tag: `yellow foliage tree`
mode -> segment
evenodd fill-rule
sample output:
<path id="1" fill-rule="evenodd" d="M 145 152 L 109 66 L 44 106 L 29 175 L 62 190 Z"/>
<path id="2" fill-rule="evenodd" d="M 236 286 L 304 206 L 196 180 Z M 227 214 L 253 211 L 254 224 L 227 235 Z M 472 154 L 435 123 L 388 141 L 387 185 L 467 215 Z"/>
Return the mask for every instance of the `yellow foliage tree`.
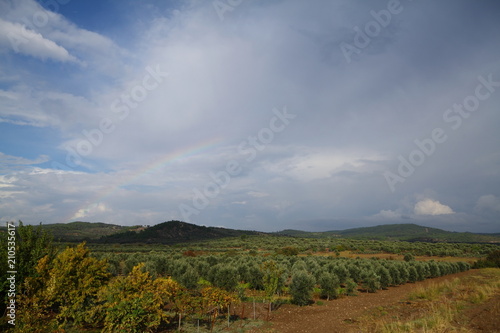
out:
<path id="1" fill-rule="evenodd" d="M 212 329 L 216 319 L 221 311 L 228 308 L 232 303 L 236 303 L 238 300 L 234 294 L 220 288 L 209 285 L 204 287 L 201 291 L 201 295 L 203 306 L 206 312 L 211 314 L 210 320 Z"/>
<path id="2" fill-rule="evenodd" d="M 163 322 L 169 323 L 169 314 L 164 307 L 182 290 L 181 285 L 169 278 L 160 278 L 153 280 L 149 273 L 143 271 L 144 263 L 141 263 L 133 268 L 131 272 L 126 276 L 121 276 L 117 277 L 101 290 L 99 298 L 102 304 L 99 308 L 103 310 L 104 320 L 104 327 L 103 332 L 151 332 Z"/>
<path id="3" fill-rule="evenodd" d="M 98 292 L 110 277 L 107 261 L 99 260 L 90 255 L 90 250 L 86 248 L 84 242 L 73 248 L 68 248 L 58 254 L 51 263 L 48 256 L 40 259 L 35 269 L 38 276 L 25 279 L 25 292 L 20 298 L 20 322 L 19 329 L 23 332 L 30 332 L 45 331 L 40 327 L 48 325 L 53 331 L 57 327 L 62 328 L 68 325 L 78 326 L 83 325 L 95 325 L 95 308 Z"/>

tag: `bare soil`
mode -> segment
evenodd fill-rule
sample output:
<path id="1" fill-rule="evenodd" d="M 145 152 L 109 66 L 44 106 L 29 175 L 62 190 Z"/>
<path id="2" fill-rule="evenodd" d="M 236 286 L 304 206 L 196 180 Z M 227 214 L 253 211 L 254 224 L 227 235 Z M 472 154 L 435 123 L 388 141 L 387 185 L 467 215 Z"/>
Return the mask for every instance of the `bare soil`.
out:
<path id="1" fill-rule="evenodd" d="M 459 277 L 464 277 L 475 274 L 475 269 L 464 272 L 445 276 L 391 288 L 373 293 L 360 293 L 356 296 L 351 296 L 329 301 L 324 301 L 324 305 L 315 305 L 300 307 L 286 304 L 271 313 L 270 322 L 250 332 L 263 332 L 296 333 L 317 332 L 346 333 L 359 331 L 357 324 L 361 317 L 374 313 L 378 307 L 390 307 L 405 304 L 408 311 L 412 311 L 412 302 L 407 301 L 409 294 L 418 286 L 425 286 L 435 282 L 450 280 Z M 471 332 L 500 332 L 500 296 L 492 298 L 487 302 L 473 307 L 464 311 L 464 321 Z M 416 307 L 413 311 L 419 311 Z"/>

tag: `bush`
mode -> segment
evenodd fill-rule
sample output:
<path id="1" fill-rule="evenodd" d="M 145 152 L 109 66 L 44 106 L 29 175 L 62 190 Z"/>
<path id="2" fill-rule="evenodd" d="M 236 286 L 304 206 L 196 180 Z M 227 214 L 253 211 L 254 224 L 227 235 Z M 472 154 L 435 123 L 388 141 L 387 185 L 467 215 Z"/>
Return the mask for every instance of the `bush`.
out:
<path id="1" fill-rule="evenodd" d="M 474 264 L 474 268 L 496 267 L 500 268 L 500 250 L 496 250 L 489 253 L 487 257 L 478 261 Z"/>
<path id="2" fill-rule="evenodd" d="M 292 297 L 292 303 L 301 306 L 309 304 L 312 297 L 313 290 L 315 281 L 313 276 L 306 272 L 301 270 L 296 272 L 292 275 L 292 281 L 290 287 L 290 293 Z"/>

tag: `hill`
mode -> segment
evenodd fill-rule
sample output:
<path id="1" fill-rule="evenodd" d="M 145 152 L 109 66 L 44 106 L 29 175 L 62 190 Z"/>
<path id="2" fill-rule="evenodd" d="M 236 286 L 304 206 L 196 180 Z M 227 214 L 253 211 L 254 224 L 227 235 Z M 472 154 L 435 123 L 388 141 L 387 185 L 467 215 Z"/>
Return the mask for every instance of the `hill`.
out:
<path id="1" fill-rule="evenodd" d="M 244 235 L 254 235 L 265 234 L 263 232 L 239 230 L 217 227 L 207 227 L 179 221 L 170 221 L 155 225 L 151 227 L 145 228 L 139 231 L 127 231 L 122 233 L 118 233 L 102 237 L 97 241 L 105 243 L 149 243 L 172 244 L 193 241 L 197 241 L 222 238 L 227 237 L 238 237 Z"/>
<path id="2" fill-rule="evenodd" d="M 96 240 L 104 236 L 120 233 L 139 228 L 138 226 L 132 227 L 128 227 L 117 225 L 98 222 L 93 223 L 87 222 L 75 221 L 77 222 L 49 224 L 42 224 L 42 228 L 53 234 L 55 240 L 70 241 Z"/>
<path id="3" fill-rule="evenodd" d="M 96 240 L 104 236 L 120 233 L 141 228 L 140 226 L 123 226 L 98 222 L 88 222 L 74 221 L 76 222 L 47 224 L 40 224 L 42 228 L 52 234 L 55 241 L 62 241 L 75 242 Z M 0 232 L 6 232 L 6 227 L 1 225 Z"/>
<path id="4" fill-rule="evenodd" d="M 500 237 L 496 234 L 478 234 L 467 232 L 453 232 L 440 229 L 416 225 L 417 224 L 389 224 L 370 227 L 366 227 L 320 232 L 309 232 L 297 230 L 284 230 L 277 233 L 277 234 L 295 237 L 316 238 L 324 238 L 331 237 L 359 239 L 382 240 L 417 241 L 430 242 L 459 242 L 482 243 L 496 243 L 500 242 Z"/>
<path id="5" fill-rule="evenodd" d="M 500 234 L 478 234 L 466 232 L 452 232 L 439 229 L 411 224 L 392 224 L 367 227 L 319 232 L 311 232 L 288 229 L 273 233 L 268 233 L 216 227 L 207 227 L 179 221 L 164 222 L 153 226 L 123 226 L 98 222 L 94 223 L 77 221 L 63 224 L 41 224 L 43 228 L 51 233 L 56 241 L 63 241 L 75 242 L 84 241 L 104 243 L 147 243 L 172 244 L 185 242 L 218 239 L 228 237 L 239 237 L 243 235 L 271 235 L 310 238 L 342 238 L 376 240 L 440 242 L 491 243 L 500 243 Z M 0 231 L 5 231 L 6 227 L 0 227 Z"/>

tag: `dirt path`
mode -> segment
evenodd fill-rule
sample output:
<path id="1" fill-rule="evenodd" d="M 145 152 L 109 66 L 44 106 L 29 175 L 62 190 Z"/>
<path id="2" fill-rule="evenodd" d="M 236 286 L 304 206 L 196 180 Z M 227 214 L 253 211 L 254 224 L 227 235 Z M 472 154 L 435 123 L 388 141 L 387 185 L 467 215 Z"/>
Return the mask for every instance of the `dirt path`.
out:
<path id="1" fill-rule="evenodd" d="M 405 300 L 410 292 L 414 290 L 416 286 L 427 285 L 431 283 L 453 279 L 457 277 L 464 277 L 473 274 L 474 270 L 468 271 L 427 280 L 419 282 L 413 284 L 409 283 L 398 287 L 392 287 L 387 290 L 378 291 L 377 293 L 359 293 L 358 296 L 345 297 L 340 299 L 329 301 L 325 301 L 323 306 L 314 305 L 304 307 L 300 307 L 289 305 L 284 305 L 273 313 L 270 322 L 259 329 L 251 332 L 274 332 L 284 333 L 329 332 L 334 333 L 339 332 L 344 333 L 356 331 L 356 319 L 368 311 L 368 309 L 380 306 L 385 306 L 394 305 Z"/>

